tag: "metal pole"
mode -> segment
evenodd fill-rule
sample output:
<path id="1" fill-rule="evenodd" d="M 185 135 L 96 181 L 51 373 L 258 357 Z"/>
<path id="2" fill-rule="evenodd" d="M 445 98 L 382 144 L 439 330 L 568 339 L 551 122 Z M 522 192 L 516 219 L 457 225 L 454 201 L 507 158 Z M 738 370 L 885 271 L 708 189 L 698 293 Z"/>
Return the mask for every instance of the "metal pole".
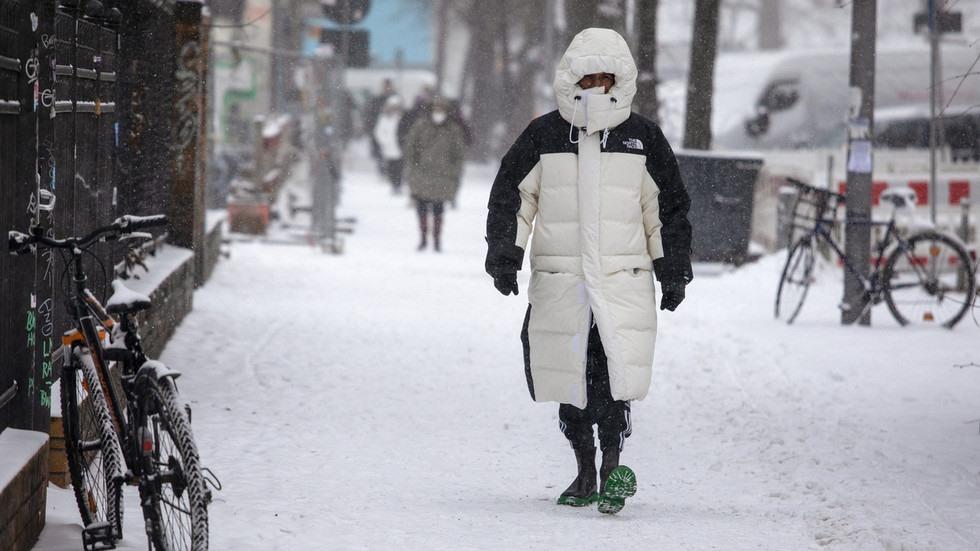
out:
<path id="1" fill-rule="evenodd" d="M 289 43 L 287 35 L 288 31 L 287 20 L 289 14 L 286 2 L 280 1 L 272 2 L 272 51 L 270 60 L 271 66 L 271 80 L 270 111 L 276 113 L 283 111 L 285 81 L 286 77 L 285 63 L 275 51 L 288 48 L 284 47 Z"/>
<path id="2" fill-rule="evenodd" d="M 826 189 L 833 190 L 834 178 L 834 155 L 830 153 L 827 157 L 826 172 Z"/>
<path id="3" fill-rule="evenodd" d="M 875 65 L 877 0 L 855 0 L 852 4 L 850 75 L 850 106 L 848 128 L 847 190 L 845 255 L 857 272 L 866 278 L 869 272 L 871 229 L 871 199 L 873 158 L 872 153 Z M 842 305 L 842 324 L 858 322 L 862 325 L 870 325 L 870 309 L 866 308 L 864 286 L 861 279 L 845 269 L 844 294 Z"/>
<path id="4" fill-rule="evenodd" d="M 930 161 L 929 197 L 930 207 L 930 218 L 932 223 L 936 224 L 937 214 L 937 121 L 936 116 L 937 92 L 939 83 L 938 74 L 938 63 L 939 35 L 937 21 L 937 5 L 935 0 L 928 0 L 929 39 L 930 45 L 930 114 L 929 137 Z"/>
<path id="5" fill-rule="evenodd" d="M 963 243 L 969 242 L 970 232 L 969 222 L 970 206 L 968 200 L 962 200 L 960 204 L 961 210 L 961 215 L 960 224 L 957 232 Z M 957 271 L 957 289 L 961 290 L 965 289 L 967 271 L 971 269 L 970 265 L 960 266 Z"/>

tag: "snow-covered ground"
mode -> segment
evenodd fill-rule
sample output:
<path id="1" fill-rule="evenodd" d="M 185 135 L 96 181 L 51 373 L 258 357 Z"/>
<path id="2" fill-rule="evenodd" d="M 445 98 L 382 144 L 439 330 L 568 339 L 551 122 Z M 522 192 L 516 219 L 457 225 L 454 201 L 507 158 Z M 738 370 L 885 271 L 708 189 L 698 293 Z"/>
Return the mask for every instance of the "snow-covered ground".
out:
<path id="1" fill-rule="evenodd" d="M 553 504 L 574 475 L 574 459 L 557 426 L 557 406 L 530 402 L 524 378 L 519 332 L 526 304 L 527 272 L 522 273 L 520 297 L 501 297 L 483 272 L 485 203 L 493 170 L 470 166 L 458 209 L 447 211 L 444 253 L 417 252 L 414 211 L 363 166 L 346 179 L 343 214 L 359 218 L 343 256 L 330 256 L 304 246 L 235 244 L 209 284 L 195 294 L 195 307 L 161 358 L 184 373 L 179 388 L 194 407 L 194 426 L 202 457 L 225 484 L 211 508 L 212 549 L 311 550 L 710 549 L 977 550 L 980 540 L 980 367 L 955 367 L 980 361 L 980 329 L 968 318 L 955 331 L 898 329 L 884 309 L 875 309 L 873 328 L 844 328 L 838 325 L 839 273 L 827 266 L 795 326 L 772 320 L 772 301 L 782 259 L 775 255 L 737 271 L 700 270 L 678 312 L 662 314 L 651 394 L 633 407 L 634 430 L 622 458 L 638 472 L 639 492 L 615 518 Z M 78 549 L 78 527 L 69 492 L 51 490 L 48 525 L 38 550 Z M 129 499 L 126 549 L 146 549 L 135 495 Z"/>

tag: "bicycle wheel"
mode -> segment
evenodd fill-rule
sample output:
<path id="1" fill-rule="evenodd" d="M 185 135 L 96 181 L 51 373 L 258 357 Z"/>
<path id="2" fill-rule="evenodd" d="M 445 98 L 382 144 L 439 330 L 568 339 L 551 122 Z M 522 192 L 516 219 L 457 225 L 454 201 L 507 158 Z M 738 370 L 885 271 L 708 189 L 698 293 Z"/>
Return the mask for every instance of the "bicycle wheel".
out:
<path id="1" fill-rule="evenodd" d="M 67 460 L 72 486 L 83 523 L 87 527 L 99 524 L 106 524 L 112 527 L 118 538 L 122 533 L 122 479 L 123 455 L 104 392 L 90 353 L 81 349 L 76 354 L 76 361 L 63 370 L 61 378 L 61 396 L 62 416 Z"/>
<path id="2" fill-rule="evenodd" d="M 785 317 L 787 324 L 793 323 L 801 309 L 810 285 L 815 261 L 812 240 L 806 235 L 794 244 L 787 258 L 778 288 L 775 306 L 775 318 Z"/>
<path id="3" fill-rule="evenodd" d="M 144 458 L 144 478 L 140 485 L 143 510 L 149 537 L 154 549 L 158 551 L 206 551 L 208 547 L 208 524 L 207 507 L 209 498 L 195 443 L 188 420 L 182 407 L 172 378 L 156 379 L 154 375 L 143 375 L 137 383 L 137 390 L 143 416 L 140 427 Z"/>
<path id="4" fill-rule="evenodd" d="M 953 238 L 938 233 L 928 232 L 912 236 L 904 246 L 899 246 L 889 256 L 883 276 L 884 298 L 892 314 L 901 325 L 937 325 L 951 328 L 959 322 L 970 307 L 975 287 L 975 277 L 970 267 L 970 259 L 965 249 Z"/>

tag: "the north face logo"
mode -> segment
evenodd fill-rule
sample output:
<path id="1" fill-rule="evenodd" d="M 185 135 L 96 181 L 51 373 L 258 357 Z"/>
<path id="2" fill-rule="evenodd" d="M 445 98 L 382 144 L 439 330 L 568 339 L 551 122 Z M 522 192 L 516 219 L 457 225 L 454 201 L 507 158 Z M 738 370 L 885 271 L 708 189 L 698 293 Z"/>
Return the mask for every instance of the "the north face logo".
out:
<path id="1" fill-rule="evenodd" d="M 629 149 L 639 150 L 643 150 L 643 145 L 642 141 L 636 138 L 630 138 L 622 143 Z"/>

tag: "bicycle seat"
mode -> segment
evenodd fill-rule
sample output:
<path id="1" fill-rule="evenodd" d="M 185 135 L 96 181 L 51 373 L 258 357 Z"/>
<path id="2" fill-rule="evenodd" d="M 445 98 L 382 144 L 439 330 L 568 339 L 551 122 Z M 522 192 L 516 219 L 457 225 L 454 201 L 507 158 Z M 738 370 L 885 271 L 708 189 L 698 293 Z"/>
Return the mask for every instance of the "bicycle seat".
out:
<path id="1" fill-rule="evenodd" d="M 901 186 L 901 187 L 890 188 L 883 191 L 880 197 L 881 201 L 889 202 L 897 208 L 911 207 L 917 204 L 917 195 L 915 191 L 908 187 Z"/>
<path id="2" fill-rule="evenodd" d="M 106 305 L 106 311 L 112 314 L 133 313 L 147 309 L 152 306 L 152 302 L 150 298 L 126 287 L 121 280 L 117 279 L 112 282 L 113 293 Z"/>

